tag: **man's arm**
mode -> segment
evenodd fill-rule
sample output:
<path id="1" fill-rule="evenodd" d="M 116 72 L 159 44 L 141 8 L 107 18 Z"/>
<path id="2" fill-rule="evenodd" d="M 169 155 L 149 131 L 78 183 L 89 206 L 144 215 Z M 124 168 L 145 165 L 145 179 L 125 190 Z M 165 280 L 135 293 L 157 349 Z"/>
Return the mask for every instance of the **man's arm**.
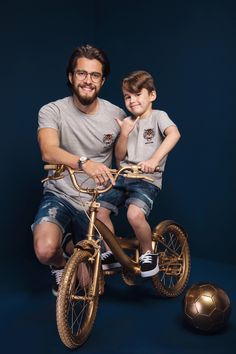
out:
<path id="1" fill-rule="evenodd" d="M 151 158 L 145 161 L 141 161 L 139 164 L 141 167 L 143 172 L 150 173 L 156 172 L 155 171 L 156 167 L 160 164 L 161 160 L 172 150 L 177 143 L 181 136 L 177 127 L 173 125 L 165 129 L 164 133 L 166 137 L 165 138 L 159 147 L 152 156 Z"/>
<path id="2" fill-rule="evenodd" d="M 60 148 L 59 138 L 57 130 L 52 128 L 43 128 L 38 131 L 38 140 L 41 152 L 42 160 L 49 163 L 54 164 L 64 164 L 69 166 L 74 169 L 78 169 L 78 164 L 79 156 L 74 155 Z"/>
<path id="3" fill-rule="evenodd" d="M 64 164 L 69 166 L 74 169 L 78 169 L 78 161 L 80 156 L 75 155 L 68 152 L 60 147 L 59 137 L 56 129 L 50 128 L 41 128 L 38 132 L 38 140 L 40 148 L 43 161 L 53 164 Z M 83 171 L 95 180 L 98 185 L 106 184 L 109 179 L 114 185 L 114 180 L 107 166 L 101 163 L 89 160 L 82 165 Z"/>

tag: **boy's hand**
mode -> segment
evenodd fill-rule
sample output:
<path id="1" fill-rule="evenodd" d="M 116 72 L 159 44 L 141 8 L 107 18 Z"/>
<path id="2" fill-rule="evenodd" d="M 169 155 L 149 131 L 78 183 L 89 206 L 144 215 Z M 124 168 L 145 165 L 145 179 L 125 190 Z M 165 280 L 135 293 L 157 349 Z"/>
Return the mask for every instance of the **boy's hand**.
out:
<path id="1" fill-rule="evenodd" d="M 116 118 L 116 120 L 121 129 L 121 134 L 124 136 L 128 137 L 128 136 L 134 128 L 138 121 L 139 121 L 140 117 L 139 115 L 136 119 L 132 120 L 128 118 L 125 118 L 125 119 L 121 121 L 120 119 Z"/>
<path id="2" fill-rule="evenodd" d="M 141 168 L 142 171 L 146 173 L 154 173 L 157 169 L 158 171 L 158 166 L 157 162 L 152 160 L 151 158 L 150 160 L 142 161 L 139 163 L 138 164 Z"/>

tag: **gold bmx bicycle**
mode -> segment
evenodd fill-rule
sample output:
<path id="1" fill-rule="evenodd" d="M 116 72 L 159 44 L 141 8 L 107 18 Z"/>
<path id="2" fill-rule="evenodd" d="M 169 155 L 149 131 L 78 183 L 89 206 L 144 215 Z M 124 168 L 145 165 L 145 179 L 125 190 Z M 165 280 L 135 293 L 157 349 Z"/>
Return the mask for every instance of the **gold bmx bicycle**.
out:
<path id="1" fill-rule="evenodd" d="M 63 273 L 59 288 L 56 306 L 56 318 L 58 331 L 61 339 L 66 347 L 74 349 L 82 345 L 87 339 L 92 329 L 95 319 L 100 295 L 104 293 L 104 275 L 114 274 L 114 271 L 103 271 L 101 265 L 101 247 L 103 239 L 107 244 L 122 267 L 122 278 L 127 285 L 135 285 L 135 279 L 140 273 L 139 259 L 140 253 L 139 242 L 135 239 L 130 239 L 115 236 L 103 223 L 95 218 L 100 205 L 97 201 L 98 195 L 106 192 L 112 188 L 111 184 L 107 187 L 102 189 L 98 187 L 92 188 L 82 188 L 75 175 L 80 172 L 64 165 L 46 165 L 45 170 L 54 170 L 53 174 L 44 180 L 63 178 L 65 171 L 70 177 L 73 185 L 78 192 L 90 194 L 92 198 L 88 205 L 88 216 L 89 220 L 86 238 L 74 245 L 74 252 L 68 260 Z M 161 297 L 175 297 L 181 294 L 186 286 L 190 275 L 190 255 L 187 234 L 181 226 L 172 220 L 164 220 L 154 227 L 152 232 L 153 248 L 155 252 L 159 254 L 159 273 L 150 278 L 157 294 Z M 129 166 L 116 170 L 111 170 L 115 180 L 121 175 L 130 178 L 150 179 L 142 174 L 138 166 Z"/>

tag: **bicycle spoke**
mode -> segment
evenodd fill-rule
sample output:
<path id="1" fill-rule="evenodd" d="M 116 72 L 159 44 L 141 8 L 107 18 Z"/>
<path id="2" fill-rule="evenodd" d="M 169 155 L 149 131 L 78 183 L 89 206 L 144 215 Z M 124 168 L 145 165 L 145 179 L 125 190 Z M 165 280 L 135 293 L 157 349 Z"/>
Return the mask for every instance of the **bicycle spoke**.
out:
<path id="1" fill-rule="evenodd" d="M 78 333 L 83 323 L 85 315 L 88 305 L 87 300 L 89 296 L 88 295 L 88 291 L 84 286 L 83 284 L 87 284 L 88 282 L 88 275 L 90 279 L 91 278 L 91 274 L 87 274 L 87 278 L 83 273 L 81 275 L 78 270 L 77 276 L 74 276 L 74 281 L 78 281 L 78 282 L 75 289 L 74 294 L 76 294 L 70 301 L 70 308 L 67 310 L 71 311 L 71 325 L 72 333 L 76 334 L 77 333 Z M 80 301 L 77 300 L 77 297 L 80 298 Z M 86 266 L 83 264 L 79 265 L 82 266 Z M 81 279 L 77 279 L 78 276 Z"/>
<path id="2" fill-rule="evenodd" d="M 72 349 L 84 343 L 88 336 L 92 328 L 97 310 L 98 300 L 98 285 L 93 283 L 94 279 L 94 270 L 97 262 L 91 262 L 91 254 L 85 251 L 79 250 L 78 253 L 74 253 L 74 254 L 67 265 L 62 282 L 61 291 L 59 291 L 57 306 L 57 321 L 59 334 L 64 344 L 68 347 Z M 98 277 L 99 275 L 99 269 L 98 271 Z"/>
<path id="3" fill-rule="evenodd" d="M 189 275 L 190 269 L 190 258 L 188 245 L 186 237 L 184 232 L 177 225 L 173 224 L 169 224 L 164 228 L 162 232 L 157 239 L 156 248 L 155 252 L 159 253 L 159 260 L 160 270 L 157 276 L 153 276 L 153 283 L 159 295 L 166 297 L 173 297 L 179 295 L 183 290 L 187 283 Z"/>

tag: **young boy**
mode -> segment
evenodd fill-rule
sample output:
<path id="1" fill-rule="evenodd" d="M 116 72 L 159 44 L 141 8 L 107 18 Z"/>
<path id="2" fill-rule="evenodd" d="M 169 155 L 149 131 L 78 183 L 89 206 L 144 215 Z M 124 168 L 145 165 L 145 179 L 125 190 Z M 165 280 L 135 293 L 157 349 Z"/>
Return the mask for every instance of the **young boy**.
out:
<path id="1" fill-rule="evenodd" d="M 109 192 L 101 196 L 99 200 L 101 207 L 98 213 L 97 218 L 104 222 L 109 229 L 114 233 L 114 228 L 110 218 L 111 212 L 118 214 L 118 209 L 123 203 L 127 208 L 127 217 L 140 244 L 142 254 L 140 258 L 141 277 L 148 277 L 153 276 L 159 272 L 158 255 L 153 253 L 152 244 L 152 234 L 147 218 L 152 208 L 154 199 L 157 197 L 162 185 L 162 177 L 168 153 L 172 150 L 180 138 L 180 134 L 176 126 L 164 111 L 156 110 L 152 110 L 152 104 L 155 100 L 157 96 L 156 90 L 152 76 L 147 71 L 135 71 L 128 75 L 122 82 L 122 89 L 126 108 L 132 114 L 122 121 L 117 119 L 120 129 L 120 134 L 117 141 L 115 149 L 115 155 L 121 166 L 138 164 L 141 168 L 144 174 L 152 178 L 154 182 L 150 182 L 140 179 L 131 179 L 120 176 L 115 185 Z M 108 269 L 116 267 L 121 265 L 114 258 L 113 253 L 109 250 L 102 254 L 102 263 L 103 269 Z"/>

